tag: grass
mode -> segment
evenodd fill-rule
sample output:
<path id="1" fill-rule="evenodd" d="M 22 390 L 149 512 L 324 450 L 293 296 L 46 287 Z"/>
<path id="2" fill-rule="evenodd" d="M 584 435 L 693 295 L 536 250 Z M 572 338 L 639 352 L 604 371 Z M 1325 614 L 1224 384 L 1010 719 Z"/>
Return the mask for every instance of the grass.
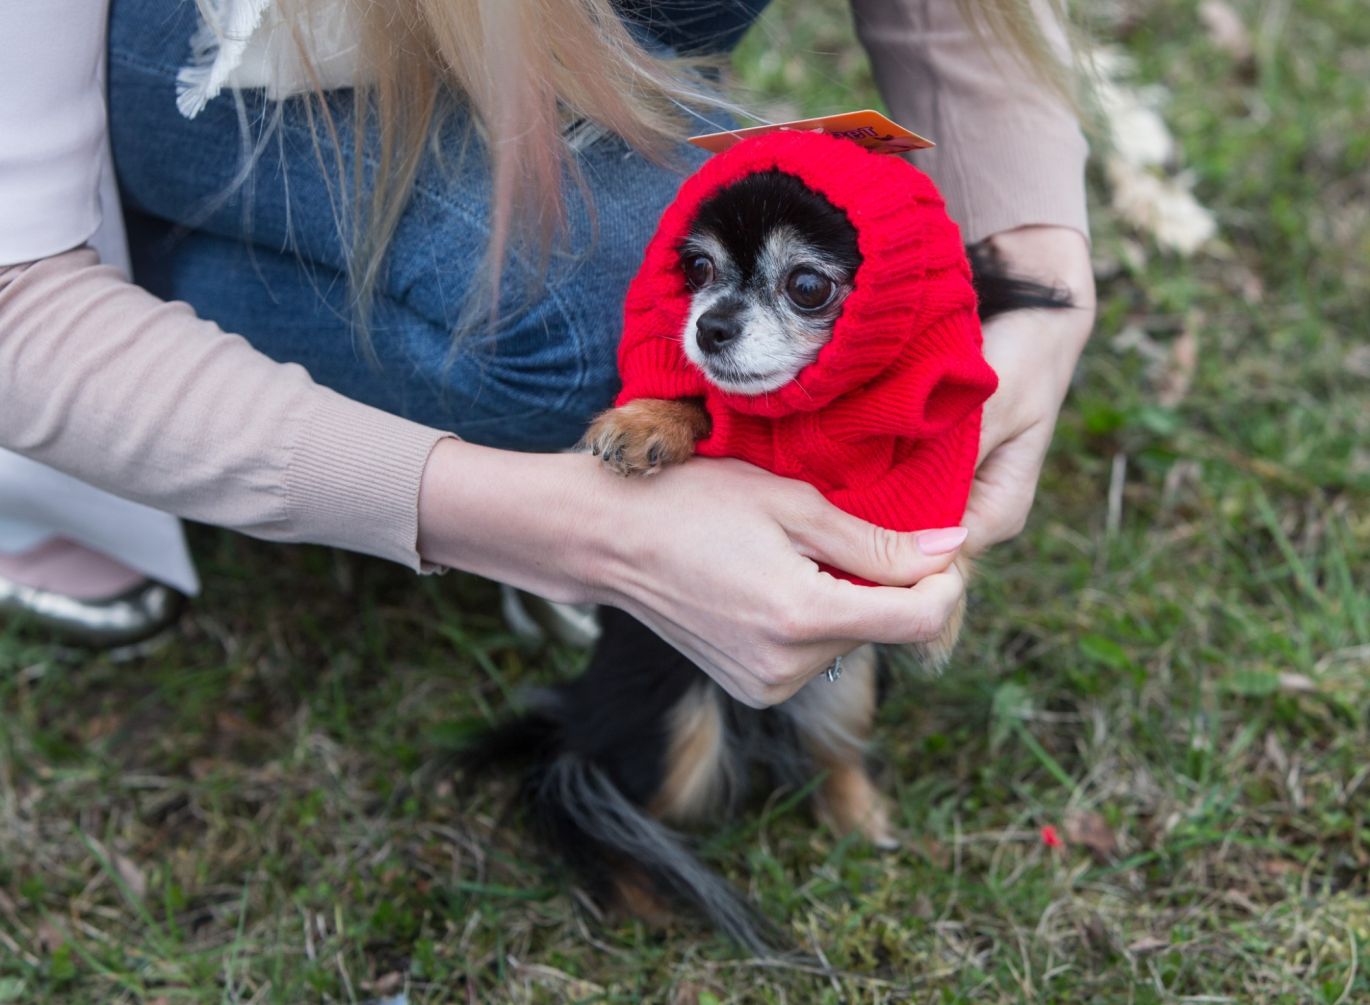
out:
<path id="1" fill-rule="evenodd" d="M 1370 129 L 1370 28 L 1360 0 L 1235 0 L 1257 43 L 1249 65 L 1210 42 L 1190 2 L 1146 0 L 1098 29 L 1131 52 L 1139 80 L 1168 88 L 1167 114 L 1201 198 L 1219 217 L 1222 241 L 1192 261 L 1165 255 L 1117 223 L 1095 178 L 1095 252 L 1101 272 L 1101 320 L 1064 413 L 1029 530 L 990 559 L 956 665 L 940 680 L 901 674 L 881 715 L 880 746 L 907 847 L 891 857 L 831 837 L 784 793 L 710 840 L 713 860 L 827 964 L 818 970 L 758 965 L 688 924 L 664 934 L 599 920 L 501 816 L 506 783 L 483 779 L 469 796 L 453 790 L 447 755 L 467 732 L 498 713 L 517 684 L 575 672 L 580 653 L 522 649 L 504 630 L 491 585 L 458 577 L 417 580 L 384 564 L 319 549 L 273 547 L 201 528 L 193 536 L 208 588 L 170 645 L 143 660 L 77 659 L 11 634 L 0 635 L 0 1002 L 345 1002 L 406 993 L 410 1002 L 1170 1002 L 1362 1002 L 1370 999 L 1370 426 Z M 745 44 L 737 63 L 746 83 L 779 114 L 820 113 L 874 101 L 869 76 L 840 5 L 780 3 Z M 1058 849 L 1042 841 L 1048 824 L 1065 839 Z"/>

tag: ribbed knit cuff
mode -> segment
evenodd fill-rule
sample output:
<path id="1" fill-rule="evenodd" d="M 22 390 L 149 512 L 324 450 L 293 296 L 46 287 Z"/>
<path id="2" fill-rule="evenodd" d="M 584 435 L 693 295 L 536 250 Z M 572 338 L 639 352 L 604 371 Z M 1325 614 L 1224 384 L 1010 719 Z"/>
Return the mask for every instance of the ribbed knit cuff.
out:
<path id="1" fill-rule="evenodd" d="M 1086 208 L 1084 162 L 1087 148 L 1078 130 L 1072 135 L 1064 135 L 1055 146 L 1038 136 L 998 137 L 995 141 L 1006 145 L 1020 139 L 1012 153 L 1002 155 L 1015 169 L 1011 180 L 1004 178 L 994 162 L 987 143 L 960 156 L 948 153 L 939 169 L 950 215 L 958 222 L 967 243 L 977 243 L 999 233 L 1027 226 L 1059 226 L 1073 229 L 1089 240 L 1090 234 Z M 939 170 L 924 158 L 918 161 L 930 171 Z"/>
<path id="2" fill-rule="evenodd" d="M 291 521 L 299 539 L 331 545 L 391 560 L 418 572 L 435 572 L 441 569 L 423 561 L 417 551 L 419 489 L 425 465 L 436 442 L 450 435 L 359 403 L 320 387 L 311 412 L 304 420 L 293 447 L 288 469 L 286 492 Z"/>

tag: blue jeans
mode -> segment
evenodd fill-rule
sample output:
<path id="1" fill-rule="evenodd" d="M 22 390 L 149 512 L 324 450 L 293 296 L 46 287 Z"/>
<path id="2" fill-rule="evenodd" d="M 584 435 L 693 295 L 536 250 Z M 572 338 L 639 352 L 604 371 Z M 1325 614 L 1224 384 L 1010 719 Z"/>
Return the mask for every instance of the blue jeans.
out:
<path id="1" fill-rule="evenodd" d="M 350 243 L 339 235 L 337 177 L 352 178 L 354 151 L 350 90 L 328 96 L 339 143 L 317 134 L 303 99 L 287 100 L 246 184 L 233 185 L 243 160 L 243 120 L 254 138 L 276 107 L 256 92 L 218 97 L 192 122 L 175 109 L 175 73 L 186 60 L 197 15 L 191 0 L 113 0 L 110 33 L 109 96 L 112 139 L 138 281 L 163 298 L 180 299 L 277 360 L 300 363 L 320 382 L 356 399 L 490 446 L 543 451 L 573 445 L 594 413 L 610 404 L 618 385 L 615 361 L 625 291 L 662 210 L 700 155 L 682 148 L 675 171 L 653 165 L 613 138 L 599 139 L 577 155 L 590 200 L 567 182 L 568 234 L 546 271 L 516 251 L 507 259 L 500 327 L 453 342 L 451 332 L 489 238 L 489 177 L 483 152 L 464 112 L 454 108 L 436 141 L 444 157 L 428 156 L 392 240 L 370 314 L 368 354 L 359 338 L 345 270 Z M 761 3 L 724 3 L 729 40 Z M 375 173 L 370 137 L 362 152 L 364 174 Z"/>

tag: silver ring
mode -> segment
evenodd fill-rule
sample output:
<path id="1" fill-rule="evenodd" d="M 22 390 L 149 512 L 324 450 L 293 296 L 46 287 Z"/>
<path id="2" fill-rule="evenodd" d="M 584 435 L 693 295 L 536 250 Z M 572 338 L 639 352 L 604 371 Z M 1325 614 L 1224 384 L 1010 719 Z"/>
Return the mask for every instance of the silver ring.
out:
<path id="1" fill-rule="evenodd" d="M 825 672 L 826 677 L 829 682 L 836 682 L 842 674 L 843 670 L 842 656 L 837 656 Z"/>

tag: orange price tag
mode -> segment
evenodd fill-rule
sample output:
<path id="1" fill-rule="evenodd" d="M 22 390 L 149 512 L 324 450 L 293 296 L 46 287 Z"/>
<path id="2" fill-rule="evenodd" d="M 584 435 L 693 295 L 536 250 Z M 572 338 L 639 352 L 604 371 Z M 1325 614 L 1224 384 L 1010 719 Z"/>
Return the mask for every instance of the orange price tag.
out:
<path id="1" fill-rule="evenodd" d="M 899 125 L 877 111 L 867 109 L 840 114 L 700 135 L 689 138 L 689 143 L 713 153 L 718 153 L 747 138 L 783 130 L 814 131 L 852 140 L 867 149 L 877 153 L 892 154 L 936 146 L 932 141 Z"/>

